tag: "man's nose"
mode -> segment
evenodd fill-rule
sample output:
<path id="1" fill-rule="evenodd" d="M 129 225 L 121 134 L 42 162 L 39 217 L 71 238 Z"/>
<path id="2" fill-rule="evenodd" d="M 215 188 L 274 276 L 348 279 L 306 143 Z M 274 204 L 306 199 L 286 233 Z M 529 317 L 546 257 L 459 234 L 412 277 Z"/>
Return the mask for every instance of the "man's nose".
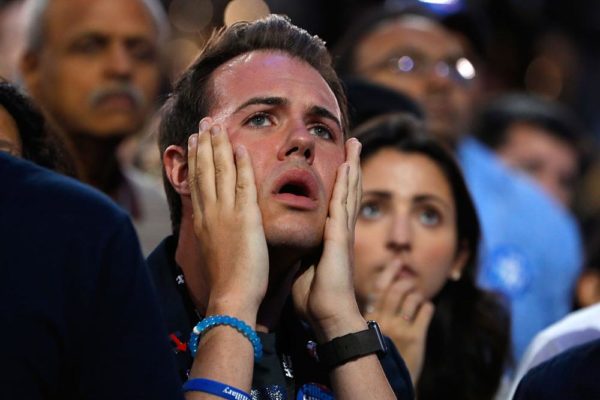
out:
<path id="1" fill-rule="evenodd" d="M 387 240 L 386 247 L 390 250 L 395 252 L 410 251 L 412 244 L 412 230 L 409 222 L 407 218 L 400 216 L 396 216 L 392 221 L 390 227 Z"/>
<path id="2" fill-rule="evenodd" d="M 133 60 L 130 53 L 124 44 L 115 44 L 109 47 L 106 62 L 106 70 L 108 75 L 121 79 L 125 79 L 131 77 L 133 66 Z"/>
<path id="3" fill-rule="evenodd" d="M 305 159 L 309 165 L 312 165 L 315 155 L 315 136 L 311 134 L 305 124 L 301 123 L 296 125 L 286 136 L 286 140 L 279 152 L 278 157 L 281 160 L 292 157 L 301 157 Z"/>
<path id="4" fill-rule="evenodd" d="M 452 72 L 449 65 L 445 61 L 441 61 L 432 65 L 427 72 L 427 76 L 426 78 L 431 88 L 441 88 L 445 89 L 450 87 L 456 83 L 452 76 Z"/>

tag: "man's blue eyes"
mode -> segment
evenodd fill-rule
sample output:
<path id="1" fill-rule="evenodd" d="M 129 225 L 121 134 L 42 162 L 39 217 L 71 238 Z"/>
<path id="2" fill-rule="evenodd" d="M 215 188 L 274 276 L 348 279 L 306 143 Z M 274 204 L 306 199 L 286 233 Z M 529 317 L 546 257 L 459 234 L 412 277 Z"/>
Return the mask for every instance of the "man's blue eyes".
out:
<path id="1" fill-rule="evenodd" d="M 269 126 L 270 122 L 268 118 L 265 114 L 256 114 L 249 119 L 249 123 L 254 126 Z"/>
<path id="2" fill-rule="evenodd" d="M 334 138 L 331 132 L 326 128 L 322 126 L 316 126 L 310 129 L 314 132 L 314 136 L 320 137 L 324 139 L 330 140 Z"/>
<path id="3" fill-rule="evenodd" d="M 265 127 L 272 126 L 273 124 L 269 117 L 269 115 L 260 113 L 252 116 L 248 119 L 247 124 L 253 127 Z M 332 132 L 326 127 L 322 125 L 315 125 L 308 128 L 309 132 L 314 135 L 320 138 L 327 140 L 333 140 L 334 136 Z"/>

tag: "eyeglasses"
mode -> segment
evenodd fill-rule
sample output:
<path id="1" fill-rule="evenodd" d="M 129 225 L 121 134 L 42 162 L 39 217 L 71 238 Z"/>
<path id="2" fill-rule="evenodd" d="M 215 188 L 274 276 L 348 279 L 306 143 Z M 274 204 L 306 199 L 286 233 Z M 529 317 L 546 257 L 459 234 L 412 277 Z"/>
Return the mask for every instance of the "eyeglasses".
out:
<path id="1" fill-rule="evenodd" d="M 441 77 L 450 79 L 461 85 L 467 85 L 475 79 L 477 73 L 474 65 L 470 60 L 465 57 L 461 57 L 453 59 L 434 61 L 415 55 L 402 55 L 387 60 L 371 67 L 376 69 L 385 68 L 389 68 L 394 73 L 401 75 L 413 75 L 424 76 L 432 72 Z"/>

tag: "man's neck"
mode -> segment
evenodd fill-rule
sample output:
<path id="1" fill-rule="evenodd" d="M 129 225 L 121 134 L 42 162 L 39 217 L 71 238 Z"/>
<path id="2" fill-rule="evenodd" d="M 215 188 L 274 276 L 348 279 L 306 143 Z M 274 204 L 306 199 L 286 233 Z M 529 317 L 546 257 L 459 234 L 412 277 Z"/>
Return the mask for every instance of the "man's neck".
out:
<path id="1" fill-rule="evenodd" d="M 266 295 L 260 307 L 257 318 L 257 331 L 269 332 L 276 328 L 279 322 L 284 305 L 290 294 L 294 279 L 300 267 L 299 259 L 290 257 L 283 249 L 269 249 L 269 283 Z M 175 257 L 175 261 L 183 271 L 188 292 L 193 303 L 198 312 L 204 315 L 208 305 L 210 288 L 206 284 L 202 269 L 204 261 L 199 253 L 191 222 L 184 218 L 181 224 Z"/>

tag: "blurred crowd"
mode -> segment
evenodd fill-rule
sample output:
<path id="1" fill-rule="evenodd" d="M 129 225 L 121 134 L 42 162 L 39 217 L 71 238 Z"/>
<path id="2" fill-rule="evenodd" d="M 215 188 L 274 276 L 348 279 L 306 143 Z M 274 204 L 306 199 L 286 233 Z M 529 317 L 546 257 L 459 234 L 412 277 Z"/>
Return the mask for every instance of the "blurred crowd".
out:
<path id="1" fill-rule="evenodd" d="M 131 217 L 145 257 L 168 235 L 179 232 L 175 190 L 162 164 L 171 163 L 166 143 L 158 143 L 161 129 L 189 124 L 166 120 L 160 110 L 216 28 L 275 14 L 287 15 L 292 23 L 325 40 L 346 91 L 351 135 L 362 143 L 362 199 L 358 212 L 354 245 L 354 280 L 358 305 L 365 318 L 376 320 L 403 357 L 418 399 L 503 399 L 527 395 L 516 387 L 529 370 L 574 346 L 600 339 L 600 120 L 599 116 L 600 6 L 595 2 L 489 0 L 481 1 L 354 0 L 350 1 L 282 0 L 138 0 L 146 5 L 144 13 L 134 2 L 92 0 L 94 16 L 83 18 L 68 0 L 57 0 L 49 10 L 42 0 L 0 0 L 0 150 L 76 179 L 105 193 Z M 130 35 L 122 43 L 112 39 L 120 35 Z"/>

